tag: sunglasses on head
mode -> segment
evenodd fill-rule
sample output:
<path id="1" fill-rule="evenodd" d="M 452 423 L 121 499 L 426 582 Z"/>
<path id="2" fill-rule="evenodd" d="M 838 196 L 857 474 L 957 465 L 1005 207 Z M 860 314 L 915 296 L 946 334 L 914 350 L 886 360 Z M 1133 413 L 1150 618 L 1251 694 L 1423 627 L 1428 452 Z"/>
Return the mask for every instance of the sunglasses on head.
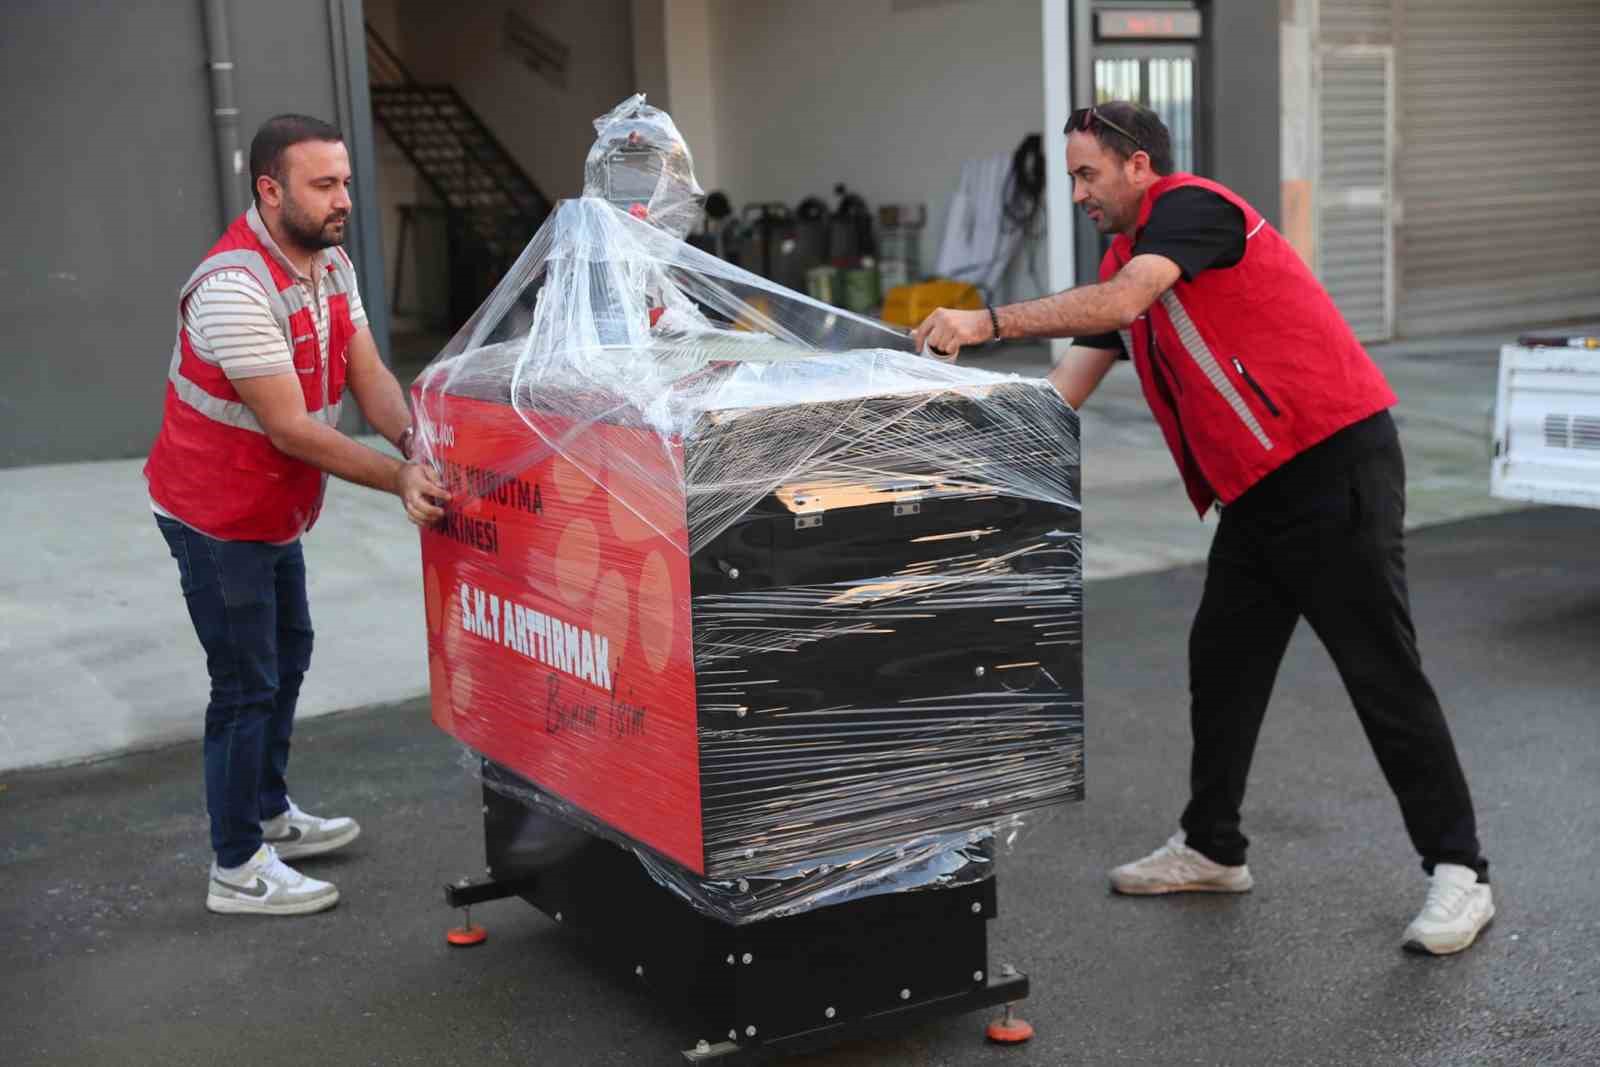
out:
<path id="1" fill-rule="evenodd" d="M 1079 131 L 1092 132 L 1096 123 L 1126 138 L 1140 151 L 1149 152 L 1134 134 L 1105 116 L 1094 107 L 1087 107 L 1073 110 L 1064 128 L 1064 135 Z"/>

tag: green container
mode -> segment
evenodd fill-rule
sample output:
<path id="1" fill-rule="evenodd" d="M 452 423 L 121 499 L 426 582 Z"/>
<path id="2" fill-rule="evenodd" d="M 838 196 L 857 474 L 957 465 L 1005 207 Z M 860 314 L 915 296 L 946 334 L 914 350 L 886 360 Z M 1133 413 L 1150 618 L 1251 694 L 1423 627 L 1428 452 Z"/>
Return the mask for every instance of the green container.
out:
<path id="1" fill-rule="evenodd" d="M 881 302 L 879 273 L 875 263 L 864 261 L 862 267 L 841 270 L 842 307 L 859 314 L 868 313 Z"/>
<path id="2" fill-rule="evenodd" d="M 806 270 L 806 285 L 808 294 L 817 301 L 831 305 L 837 305 L 837 298 L 840 292 L 839 279 L 839 272 L 835 267 L 823 265 Z"/>

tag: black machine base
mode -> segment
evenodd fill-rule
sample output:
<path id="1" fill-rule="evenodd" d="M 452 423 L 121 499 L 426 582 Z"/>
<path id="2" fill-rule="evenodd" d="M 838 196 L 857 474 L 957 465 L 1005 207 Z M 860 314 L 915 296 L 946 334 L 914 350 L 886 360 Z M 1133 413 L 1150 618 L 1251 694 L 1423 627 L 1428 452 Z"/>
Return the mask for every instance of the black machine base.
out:
<path id="1" fill-rule="evenodd" d="M 793 915 L 734 925 L 701 913 L 653 879 L 634 854 L 532 807 L 513 793 L 521 783 L 500 768 L 486 763 L 484 797 L 489 883 L 446 887 L 447 903 L 460 907 L 514 894 L 580 934 L 603 962 L 639 984 L 693 1026 L 683 1056 L 690 1063 L 710 1062 L 755 1047 L 802 1051 L 881 1033 L 921 1020 L 1020 1000 L 1028 994 L 1028 978 L 1008 967 L 989 974 L 986 922 L 997 914 L 994 878 L 960 886 L 870 896 Z"/>
<path id="2" fill-rule="evenodd" d="M 806 1032 L 776 1036 L 763 1042 L 763 1046 L 787 1053 L 815 1051 L 842 1041 L 860 1039 L 891 1033 L 920 1021 L 1018 1001 L 1028 995 L 1028 977 L 1015 971 L 987 979 L 982 987 L 944 997 L 908 1001 L 902 1006 L 860 1018 L 840 1019 Z M 693 1048 L 683 1050 L 683 1058 L 690 1063 L 710 1062 L 742 1052 L 747 1046 L 739 1041 L 726 1039 L 717 1042 L 701 1041 Z"/>

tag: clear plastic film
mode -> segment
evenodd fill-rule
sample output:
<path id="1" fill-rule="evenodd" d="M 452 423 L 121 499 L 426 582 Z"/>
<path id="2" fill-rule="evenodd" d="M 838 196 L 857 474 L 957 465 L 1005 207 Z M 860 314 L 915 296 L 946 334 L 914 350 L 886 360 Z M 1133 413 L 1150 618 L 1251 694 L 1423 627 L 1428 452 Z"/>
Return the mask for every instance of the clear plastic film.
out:
<path id="1" fill-rule="evenodd" d="M 994 836 L 1014 833 L 1019 815 L 1082 795 L 1081 571 L 1076 416 L 1048 385 L 917 356 L 903 332 L 816 302 L 705 254 L 682 241 L 701 193 L 672 120 L 635 97 L 599 121 L 583 198 L 562 202 L 495 291 L 414 386 L 422 451 L 454 493 L 446 523 L 422 535 L 435 721 L 570 821 L 634 848 L 656 879 L 707 912 L 734 922 L 900 889 L 986 875 Z"/>
<path id="2" fill-rule="evenodd" d="M 733 925 L 757 922 L 880 894 L 954 888 L 993 876 L 997 855 L 1011 848 L 1023 827 L 1021 816 L 1009 816 L 968 830 L 926 834 L 884 845 L 806 859 L 784 867 L 728 878 L 703 878 L 631 839 L 583 810 L 495 765 L 485 766 L 479 754 L 463 749 L 463 761 L 492 792 L 526 809 L 528 816 L 519 825 L 509 848 L 525 859 L 533 856 L 535 865 L 564 859 L 596 837 L 630 852 L 653 881 L 698 911 Z"/>
<path id="3" fill-rule="evenodd" d="M 636 94 L 593 122 L 598 136 L 585 161 L 583 197 L 603 199 L 679 239 L 684 239 L 701 224 L 705 195 L 694 176 L 691 151 L 668 114 L 647 104 L 643 94 Z"/>

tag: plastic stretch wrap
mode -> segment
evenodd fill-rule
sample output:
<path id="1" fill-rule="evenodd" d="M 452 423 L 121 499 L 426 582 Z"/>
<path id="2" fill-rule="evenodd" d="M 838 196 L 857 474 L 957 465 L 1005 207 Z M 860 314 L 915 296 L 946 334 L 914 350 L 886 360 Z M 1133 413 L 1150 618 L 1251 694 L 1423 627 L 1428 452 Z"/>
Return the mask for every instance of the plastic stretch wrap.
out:
<path id="1" fill-rule="evenodd" d="M 645 103 L 644 94 L 636 94 L 593 122 L 598 136 L 585 161 L 583 197 L 603 199 L 640 217 L 648 217 L 653 225 L 679 239 L 683 239 L 700 224 L 705 196 L 694 175 L 690 150 L 668 114 Z"/>
<path id="2" fill-rule="evenodd" d="M 817 857 L 746 877 L 718 879 L 701 878 L 564 800 L 467 751 L 464 765 L 482 773 L 482 782 L 495 793 L 512 799 L 529 812 L 506 850 L 538 869 L 562 861 L 584 848 L 592 837 L 603 838 L 632 853 L 655 882 L 700 911 L 732 924 L 752 922 L 838 904 L 869 895 L 970 884 L 993 875 L 996 851 L 1010 846 L 1021 828 L 1021 817 L 1011 816 L 968 830 L 923 835 L 894 844 Z"/>
<path id="3" fill-rule="evenodd" d="M 677 235 L 699 191 L 671 121 L 635 98 L 596 123 L 601 136 L 585 170 L 589 191 L 654 190 L 622 205 L 594 195 L 562 203 L 489 299 L 413 387 L 423 452 L 454 492 L 445 524 L 422 534 L 434 720 L 499 770 L 485 782 L 635 850 L 656 879 L 706 912 L 735 923 L 883 892 L 987 877 L 995 840 L 1008 838 L 1024 813 L 1082 796 L 1082 689 L 1077 417 L 1048 385 L 917 357 L 902 333 L 797 295 L 688 246 Z M 638 171 L 622 184 L 603 173 L 606 159 Z M 633 145 L 621 160 L 606 145 Z"/>

